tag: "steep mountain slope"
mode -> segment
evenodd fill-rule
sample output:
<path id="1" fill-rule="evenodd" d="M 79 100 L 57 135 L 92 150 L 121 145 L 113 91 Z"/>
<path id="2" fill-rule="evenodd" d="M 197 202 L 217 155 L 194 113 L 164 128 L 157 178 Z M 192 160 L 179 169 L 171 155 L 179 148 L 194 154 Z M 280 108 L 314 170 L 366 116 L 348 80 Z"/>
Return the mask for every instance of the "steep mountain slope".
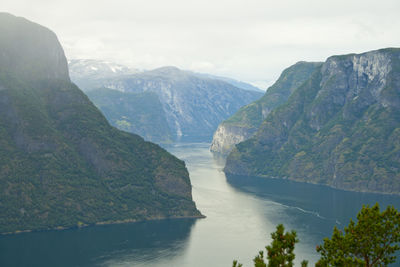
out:
<path id="1" fill-rule="evenodd" d="M 225 169 L 226 173 L 275 177 L 324 184 L 342 189 L 400 194 L 400 49 L 391 48 L 364 53 L 330 57 L 305 83 L 294 92 L 287 102 L 270 113 L 254 137 L 237 145 L 228 157 Z"/>
<path id="2" fill-rule="evenodd" d="M 268 114 L 275 108 L 286 101 L 294 90 L 310 77 L 310 75 L 323 63 L 303 62 L 299 62 L 284 70 L 278 80 L 267 91 L 262 98 L 239 109 L 239 111 L 220 124 L 214 134 L 210 150 L 222 154 L 228 154 L 236 144 L 248 139 L 255 133 Z"/>
<path id="3" fill-rule="evenodd" d="M 59 42 L 55 34 L 47 29 L 34 23 L 28 23 L 22 19 L 17 19 L 13 16 L 6 13 L 0 12 L 0 29 L 1 33 L 0 44 L 1 51 L 0 56 L 0 68 L 3 75 L 18 75 L 19 79 L 27 81 L 43 79 L 57 79 L 69 81 L 68 68 L 63 49 L 60 45 L 53 45 Z M 26 42 L 30 42 L 28 45 Z"/>
<path id="4" fill-rule="evenodd" d="M 122 130 L 140 135 L 146 140 L 159 143 L 170 143 L 172 140 L 172 135 L 167 123 L 165 113 L 159 100 L 157 95 L 151 92 L 137 93 L 120 92 L 120 91 L 104 88 L 102 89 L 97 89 L 86 92 L 88 96 L 93 102 L 103 113 L 109 122 L 114 126 Z"/>
<path id="5" fill-rule="evenodd" d="M 98 223 L 117 222 L 173 217 L 196 217 L 201 216 L 192 200 L 189 176 L 184 163 L 156 145 L 145 141 L 141 137 L 120 131 L 110 126 L 104 117 L 82 92 L 70 82 L 66 59 L 55 34 L 46 28 L 22 18 L 16 17 L 6 13 L 0 13 L 0 116 L 0 233 L 21 230 L 36 230 L 78 226 Z"/>
<path id="6" fill-rule="evenodd" d="M 180 70 L 174 67 L 164 67 L 154 70 L 112 78 L 103 79 L 101 86 L 106 88 L 113 89 L 123 92 L 137 93 L 150 92 L 157 94 L 161 103 L 167 119 L 168 126 L 171 130 L 173 135 L 173 139 L 184 140 L 209 141 L 220 122 L 227 118 L 235 112 L 242 106 L 261 97 L 262 93 L 258 92 L 245 90 L 237 88 L 225 82 L 209 78 L 199 76 L 191 72 Z"/>

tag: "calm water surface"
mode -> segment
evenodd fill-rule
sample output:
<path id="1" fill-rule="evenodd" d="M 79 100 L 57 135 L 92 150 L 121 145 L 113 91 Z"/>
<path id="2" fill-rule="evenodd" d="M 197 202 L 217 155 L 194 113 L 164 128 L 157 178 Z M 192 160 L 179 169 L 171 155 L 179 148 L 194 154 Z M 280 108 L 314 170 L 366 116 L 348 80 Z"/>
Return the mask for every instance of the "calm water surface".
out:
<path id="1" fill-rule="evenodd" d="M 270 234 L 278 223 L 283 223 L 287 229 L 296 229 L 301 242 L 296 247 L 297 267 L 302 259 L 308 259 L 312 264 L 319 258 L 315 251 L 315 246 L 321 243 L 323 238 L 331 235 L 333 226 L 343 227 L 348 224 L 349 218 L 354 218 L 363 204 L 374 204 L 378 201 L 382 206 L 393 205 L 400 210 L 400 198 L 392 196 L 339 191 L 325 187 L 280 180 L 232 176 L 226 177 L 222 170 L 224 161 L 214 158 L 208 150 L 209 144 L 198 143 L 196 144 L 176 144 L 167 148 L 172 153 L 186 162 L 193 186 L 193 197 L 198 207 L 208 218 L 196 220 L 170 220 L 118 225 L 102 226 L 60 231 L 39 232 L 5 236 L 0 236 L 0 266 L 103 266 L 107 267 L 144 266 L 231 266 L 232 260 L 237 259 L 246 266 L 251 266 L 252 258 L 270 242 Z"/>

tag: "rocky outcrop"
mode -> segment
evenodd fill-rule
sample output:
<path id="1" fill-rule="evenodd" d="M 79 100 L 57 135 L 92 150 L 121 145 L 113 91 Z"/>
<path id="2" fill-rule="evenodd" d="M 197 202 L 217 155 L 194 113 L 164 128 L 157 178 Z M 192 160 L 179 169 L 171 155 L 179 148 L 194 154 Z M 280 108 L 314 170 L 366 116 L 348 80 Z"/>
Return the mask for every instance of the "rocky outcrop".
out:
<path id="1" fill-rule="evenodd" d="M 80 89 L 69 81 L 67 63 L 62 49 L 54 34 L 50 30 L 21 18 L 2 13 L 0 17 L 0 197 L 0 233 L 8 232 L 56 229 L 104 223 L 127 222 L 152 219 L 189 217 L 202 217 L 192 199 L 189 175 L 184 163 L 157 145 L 145 141 L 139 136 L 120 131 L 110 126 L 104 117 Z M 10 67 L 4 63 L 3 59 L 10 63 Z"/>
<path id="2" fill-rule="evenodd" d="M 212 143 L 210 148 L 211 152 L 218 153 L 224 155 L 228 155 L 235 145 L 250 138 L 256 131 L 256 128 L 247 128 L 247 127 L 231 125 L 222 123 L 218 127 L 217 131 L 214 133 Z"/>
<path id="3" fill-rule="evenodd" d="M 2 34 L 0 41 L 0 68 L 3 73 L 5 72 L 9 75 L 17 75 L 19 80 L 30 82 L 53 79 L 69 81 L 68 66 L 64 52 L 55 34 L 46 28 L 20 17 L 16 17 L 10 14 L 0 12 L 0 31 Z"/>
<path id="4" fill-rule="evenodd" d="M 400 131 L 400 49 L 390 48 L 365 53 L 331 57 L 301 86 L 294 92 L 287 102 L 270 113 L 254 137 L 237 145 L 227 159 L 225 171 L 229 173 L 286 178 L 301 181 L 324 184 L 341 189 L 400 194 L 400 146 L 398 142 Z"/>
<path id="5" fill-rule="evenodd" d="M 275 84 L 270 87 L 262 98 L 243 107 L 237 112 L 219 125 L 218 128 L 213 137 L 212 144 L 210 150 L 217 153 L 224 154 L 228 154 L 234 147 L 238 143 L 248 139 L 255 133 L 263 121 L 272 110 L 286 101 L 295 89 L 299 87 L 303 82 L 307 80 L 317 67 L 318 67 L 323 63 L 313 62 L 299 62 L 284 70 Z"/>

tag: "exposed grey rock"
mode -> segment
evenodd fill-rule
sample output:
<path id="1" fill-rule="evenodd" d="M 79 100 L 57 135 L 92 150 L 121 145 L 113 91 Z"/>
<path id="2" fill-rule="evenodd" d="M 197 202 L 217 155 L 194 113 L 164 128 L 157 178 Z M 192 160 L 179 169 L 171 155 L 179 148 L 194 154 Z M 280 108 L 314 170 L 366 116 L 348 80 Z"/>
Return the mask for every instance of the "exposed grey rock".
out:
<path id="1" fill-rule="evenodd" d="M 16 76 L 20 79 L 29 82 L 33 82 L 41 80 L 64 80 L 69 81 L 68 67 L 64 52 L 55 34 L 47 28 L 29 21 L 21 17 L 17 17 L 7 13 L 0 13 L 0 32 L 2 32 L 0 39 L 0 72 L 4 72 Z"/>
<path id="2" fill-rule="evenodd" d="M 100 80 L 95 80 L 100 83 L 95 85 L 128 93 L 135 93 L 152 92 L 158 95 L 160 101 L 166 116 L 169 129 L 171 129 L 173 135 L 173 139 L 180 140 L 210 141 L 213 133 L 216 130 L 219 123 L 227 118 L 235 112 L 242 106 L 249 103 L 262 96 L 262 92 L 251 91 L 237 88 L 228 83 L 218 80 L 206 77 L 202 77 L 189 71 L 184 71 L 174 67 L 164 67 L 153 70 L 115 77 L 107 77 Z M 87 91 L 92 88 L 86 88 Z"/>
<path id="3" fill-rule="evenodd" d="M 330 57 L 305 83 L 294 91 L 286 103 L 275 109 L 269 114 L 253 137 L 246 141 L 238 144 L 228 157 L 225 169 L 227 173 L 287 178 L 300 181 L 325 184 L 339 189 L 400 194 L 400 145 L 398 141 L 400 137 L 400 48 L 388 48 L 364 53 Z"/>
<path id="4" fill-rule="evenodd" d="M 299 62 L 284 70 L 276 83 L 269 88 L 262 98 L 241 108 L 238 112 L 219 125 L 217 130 L 214 135 L 210 150 L 214 152 L 226 155 L 233 149 L 235 145 L 250 138 L 257 130 L 263 121 L 272 110 L 287 100 L 295 89 L 300 86 L 303 82 L 307 80 L 317 67 L 318 67 L 323 63 L 313 62 Z"/>
<path id="5" fill-rule="evenodd" d="M 256 132 L 256 128 L 249 128 L 241 126 L 238 126 L 221 123 L 218 127 L 217 131 L 214 133 L 212 143 L 210 149 L 212 152 L 219 153 L 223 155 L 227 155 L 233 148 L 237 144 L 248 139 Z"/>

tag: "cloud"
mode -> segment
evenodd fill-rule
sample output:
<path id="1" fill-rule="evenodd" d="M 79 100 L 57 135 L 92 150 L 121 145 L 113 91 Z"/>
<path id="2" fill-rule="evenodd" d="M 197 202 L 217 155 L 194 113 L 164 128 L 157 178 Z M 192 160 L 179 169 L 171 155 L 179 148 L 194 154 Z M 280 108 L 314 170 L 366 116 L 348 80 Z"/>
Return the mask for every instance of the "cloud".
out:
<path id="1" fill-rule="evenodd" d="M 66 51 L 67 56 L 71 58 L 95 58 L 111 60 L 139 68 L 154 68 L 164 65 L 175 65 L 181 68 L 228 76 L 252 82 L 275 80 L 283 69 L 299 60 L 320 61 L 333 54 L 359 52 L 391 46 L 400 46 L 400 19 L 398 15 L 400 11 L 400 0 L 384 0 L 378 1 L 362 0 L 347 1 L 341 0 L 332 1 L 308 0 L 304 1 L 292 0 L 279 1 L 259 0 L 130 0 L 98 1 L 90 0 L 52 0 L 2 0 L 2 6 L 5 11 L 27 18 L 50 28 L 56 32 Z"/>

